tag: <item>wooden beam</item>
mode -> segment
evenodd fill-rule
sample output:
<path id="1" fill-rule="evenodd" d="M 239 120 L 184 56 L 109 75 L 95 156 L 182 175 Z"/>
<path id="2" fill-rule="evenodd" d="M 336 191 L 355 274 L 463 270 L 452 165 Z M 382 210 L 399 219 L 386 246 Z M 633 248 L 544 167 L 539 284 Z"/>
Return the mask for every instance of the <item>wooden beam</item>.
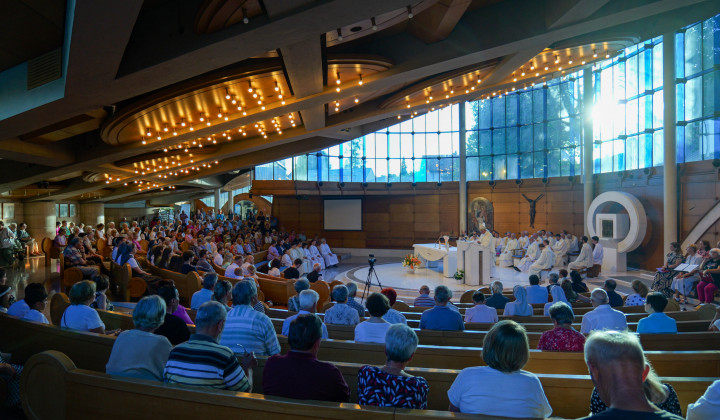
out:
<path id="1" fill-rule="evenodd" d="M 416 16 L 409 23 L 408 28 L 408 32 L 428 44 L 442 40 L 448 37 L 466 11 L 472 0 L 441 0 Z"/>

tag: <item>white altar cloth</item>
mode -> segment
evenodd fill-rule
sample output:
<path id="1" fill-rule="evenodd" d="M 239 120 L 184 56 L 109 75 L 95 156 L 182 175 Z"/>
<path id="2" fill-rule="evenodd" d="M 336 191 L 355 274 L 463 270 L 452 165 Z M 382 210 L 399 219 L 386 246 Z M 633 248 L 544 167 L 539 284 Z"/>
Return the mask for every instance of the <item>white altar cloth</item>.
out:
<path id="1" fill-rule="evenodd" d="M 414 254 L 420 258 L 424 263 L 442 260 L 443 262 L 443 273 L 444 277 L 453 277 L 457 269 L 457 247 L 450 247 L 446 250 L 445 245 L 429 244 L 413 244 Z"/>

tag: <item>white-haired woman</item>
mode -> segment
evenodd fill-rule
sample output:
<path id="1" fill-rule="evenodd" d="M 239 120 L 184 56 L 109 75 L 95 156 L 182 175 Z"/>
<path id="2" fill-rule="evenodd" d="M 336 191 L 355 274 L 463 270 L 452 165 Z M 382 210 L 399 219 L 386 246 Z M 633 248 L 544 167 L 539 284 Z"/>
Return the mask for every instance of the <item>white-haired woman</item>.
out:
<path id="1" fill-rule="evenodd" d="M 385 338 L 385 350 L 387 358 L 383 367 L 363 366 L 358 373 L 358 404 L 365 405 L 418 409 L 425 409 L 427 405 L 427 397 L 429 389 L 428 381 L 421 377 L 417 377 L 407 374 L 404 370 L 414 354 L 418 345 L 418 339 L 416 333 L 405 324 L 395 324 L 388 328 Z"/>
<path id="2" fill-rule="evenodd" d="M 89 306 L 96 300 L 96 286 L 93 281 L 86 280 L 73 284 L 69 294 L 70 306 L 65 309 L 60 322 L 60 327 L 102 334 L 115 335 L 119 334 L 121 330 L 106 331 L 105 326 L 99 316 L 98 312 Z"/>
<path id="3" fill-rule="evenodd" d="M 153 380 L 162 381 L 164 368 L 173 347 L 165 336 L 153 334 L 155 330 L 163 324 L 166 312 L 166 305 L 164 300 L 157 295 L 143 297 L 137 304 L 133 313 L 133 321 L 136 329 L 125 331 L 119 335 L 113 346 L 109 361 L 105 367 L 108 374 Z"/>

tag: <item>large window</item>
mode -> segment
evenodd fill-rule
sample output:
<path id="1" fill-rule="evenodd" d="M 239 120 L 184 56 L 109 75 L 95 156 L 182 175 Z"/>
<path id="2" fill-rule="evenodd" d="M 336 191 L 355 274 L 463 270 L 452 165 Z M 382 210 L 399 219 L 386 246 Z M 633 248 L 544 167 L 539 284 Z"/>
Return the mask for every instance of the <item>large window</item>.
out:
<path id="1" fill-rule="evenodd" d="M 582 101 L 582 79 L 579 73 L 527 87 L 520 91 L 484 100 L 466 103 L 467 140 L 466 144 L 467 180 L 497 180 L 527 178 L 542 178 L 574 175 L 580 172 L 582 125 L 580 113 Z"/>
<path id="2" fill-rule="evenodd" d="M 285 159 L 256 167 L 255 179 L 344 182 L 438 182 L 459 180 L 459 105 L 453 105 L 422 115 L 411 118 L 388 128 L 318 152 Z"/>
<path id="3" fill-rule="evenodd" d="M 630 170 L 663 165 L 663 129 L 664 109 L 663 86 L 663 37 L 658 37 L 624 49 L 618 56 L 587 69 L 490 98 L 448 107 L 406 120 L 386 129 L 322 151 L 285 159 L 256 167 L 255 179 L 346 182 L 438 182 L 459 180 L 459 106 L 464 106 L 466 114 L 466 173 L 468 181 L 558 177 L 582 174 L 583 118 L 593 118 L 593 172 L 600 173 Z M 720 15 L 679 30 L 674 39 L 676 53 L 677 163 L 720 158 Z M 583 71 L 592 72 L 593 106 L 590 110 L 583 107 Z"/>

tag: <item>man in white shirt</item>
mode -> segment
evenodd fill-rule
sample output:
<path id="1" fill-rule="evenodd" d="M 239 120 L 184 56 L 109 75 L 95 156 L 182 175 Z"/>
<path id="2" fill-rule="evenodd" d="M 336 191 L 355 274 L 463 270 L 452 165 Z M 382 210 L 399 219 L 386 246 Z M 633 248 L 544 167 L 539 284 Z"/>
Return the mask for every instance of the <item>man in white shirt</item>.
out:
<path id="1" fill-rule="evenodd" d="M 479 290 L 473 294 L 473 299 L 475 306 L 466 310 L 465 315 L 464 322 L 469 323 L 473 322 L 476 323 L 494 323 L 498 322 L 497 310 L 492 307 L 488 307 L 485 303 L 485 295 Z"/>
<path id="2" fill-rule="evenodd" d="M 252 255 L 247 255 L 245 258 L 245 262 L 243 263 L 241 267 L 243 272 L 243 275 L 247 276 L 250 275 L 248 268 L 249 266 L 254 265 L 254 256 Z"/>
<path id="3" fill-rule="evenodd" d="M 689 404 L 687 411 L 687 420 L 694 420 L 715 419 L 720 418 L 720 380 L 717 380 L 709 386 L 704 395 L 699 398 L 695 403 Z"/>
<path id="4" fill-rule="evenodd" d="M 593 235 L 592 239 L 592 243 L 594 248 L 593 251 L 593 264 L 598 265 L 602 265 L 604 253 L 603 247 L 599 242 L 599 237 Z"/>
<path id="5" fill-rule="evenodd" d="M 191 298 L 191 303 L 190 305 L 191 309 L 196 310 L 204 303 L 208 301 L 212 300 L 215 285 L 217 282 L 218 278 L 217 274 L 213 273 L 207 273 L 203 278 L 203 288 L 193 294 Z"/>
<path id="6" fill-rule="evenodd" d="M 581 327 L 581 333 L 588 334 L 595 330 L 602 330 L 604 329 L 618 331 L 624 331 L 628 328 L 625 314 L 612 308 L 609 304 L 609 299 L 605 290 L 597 288 L 592 291 L 591 298 L 592 305 L 595 309 L 587 313 L 583 317 Z"/>
<path id="7" fill-rule="evenodd" d="M 241 278 L 244 276 L 240 275 L 236 275 L 235 273 L 238 268 L 240 268 L 240 265 L 243 259 L 243 255 L 239 254 L 234 257 L 233 263 L 231 264 L 226 268 L 224 276 L 227 277 L 235 279 Z"/>

